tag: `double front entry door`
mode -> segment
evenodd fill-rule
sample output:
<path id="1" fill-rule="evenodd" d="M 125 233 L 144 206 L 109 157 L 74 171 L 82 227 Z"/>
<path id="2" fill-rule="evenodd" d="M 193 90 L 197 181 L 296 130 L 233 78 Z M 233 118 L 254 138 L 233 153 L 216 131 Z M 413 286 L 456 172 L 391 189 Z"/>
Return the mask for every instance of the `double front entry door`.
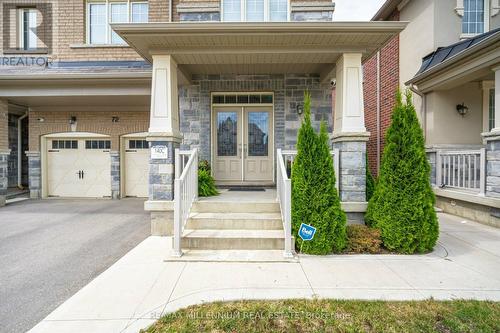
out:
<path id="1" fill-rule="evenodd" d="M 214 131 L 213 136 L 213 173 L 217 183 L 232 185 L 260 185 L 273 183 L 273 118 L 272 107 L 246 106 L 238 107 L 214 107 L 213 124 Z"/>

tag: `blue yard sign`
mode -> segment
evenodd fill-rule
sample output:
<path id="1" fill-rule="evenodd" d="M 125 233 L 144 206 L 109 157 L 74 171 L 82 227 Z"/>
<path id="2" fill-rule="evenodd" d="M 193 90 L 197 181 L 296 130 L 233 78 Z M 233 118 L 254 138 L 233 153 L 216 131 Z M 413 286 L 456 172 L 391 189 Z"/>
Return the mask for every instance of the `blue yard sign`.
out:
<path id="1" fill-rule="evenodd" d="M 303 241 L 308 241 L 312 240 L 316 231 L 316 228 L 310 225 L 309 225 L 302 223 L 300 226 L 298 234 Z"/>

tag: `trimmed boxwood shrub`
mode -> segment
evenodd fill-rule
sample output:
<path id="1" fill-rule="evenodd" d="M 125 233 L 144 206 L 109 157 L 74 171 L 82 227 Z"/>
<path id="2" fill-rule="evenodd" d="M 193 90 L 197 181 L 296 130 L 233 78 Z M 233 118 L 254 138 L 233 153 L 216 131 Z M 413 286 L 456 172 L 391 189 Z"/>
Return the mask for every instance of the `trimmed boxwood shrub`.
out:
<path id="1" fill-rule="evenodd" d="M 328 144 L 328 136 L 326 126 L 323 122 L 318 136 L 311 125 L 310 112 L 310 94 L 305 92 L 304 105 L 304 118 L 298 134 L 297 155 L 292 166 L 292 232 L 296 239 L 297 250 L 310 254 L 325 254 L 342 251 L 346 245 L 346 217 L 340 206 L 340 201 L 335 186 L 335 177 L 332 158 Z M 297 235 L 301 222 L 314 226 L 317 230 L 313 240 L 304 242 Z"/>
<path id="2" fill-rule="evenodd" d="M 214 196 L 219 194 L 216 188 L 215 181 L 211 174 L 211 170 L 209 162 L 205 160 L 200 161 L 198 169 L 198 196 L 203 197 Z"/>
<path id="3" fill-rule="evenodd" d="M 432 250 L 436 243 L 439 231 L 437 218 L 434 208 L 435 198 L 430 183 L 430 166 L 426 157 L 423 133 L 418 121 L 411 97 L 411 93 L 406 91 L 406 104 L 403 104 L 402 96 L 399 91 L 396 98 L 397 102 L 392 117 L 392 122 L 387 131 L 385 148 L 383 154 L 379 178 L 374 194 L 369 203 L 366 216 L 366 220 L 368 224 L 381 230 L 381 234 L 384 246 L 389 250 L 403 253 L 426 252 Z"/>
<path id="4" fill-rule="evenodd" d="M 370 253 L 375 254 L 381 252 L 381 245 L 382 243 L 380 230 L 368 227 L 364 225 L 347 225 L 347 233 L 348 241 L 347 252 L 352 253 Z"/>

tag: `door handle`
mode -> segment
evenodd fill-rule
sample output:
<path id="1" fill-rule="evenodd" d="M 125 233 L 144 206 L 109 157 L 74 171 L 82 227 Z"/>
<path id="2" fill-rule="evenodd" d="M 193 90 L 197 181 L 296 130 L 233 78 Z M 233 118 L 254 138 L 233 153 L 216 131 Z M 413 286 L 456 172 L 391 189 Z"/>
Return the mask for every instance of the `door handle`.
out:
<path id="1" fill-rule="evenodd" d="M 81 174 L 81 179 L 85 178 L 84 177 L 84 172 L 82 169 Z"/>
<path id="2" fill-rule="evenodd" d="M 79 179 L 82 179 L 82 171 L 81 170 L 76 173 L 77 174 L 78 174 Z"/>

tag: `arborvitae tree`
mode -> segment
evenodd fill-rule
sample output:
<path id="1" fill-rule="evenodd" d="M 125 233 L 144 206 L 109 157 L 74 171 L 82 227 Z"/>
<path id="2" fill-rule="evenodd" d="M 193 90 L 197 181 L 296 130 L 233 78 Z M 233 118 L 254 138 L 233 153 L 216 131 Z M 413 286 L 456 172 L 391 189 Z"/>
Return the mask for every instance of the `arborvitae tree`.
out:
<path id="1" fill-rule="evenodd" d="M 437 218 L 434 208 L 435 198 L 430 183 L 430 166 L 426 157 L 423 133 L 418 121 L 411 97 L 411 93 L 406 91 L 406 104 L 403 104 L 401 93 L 397 93 L 397 102 L 392 117 L 392 122 L 386 134 L 386 143 L 382 160 L 380 174 L 374 194 L 369 203 L 366 218 L 368 224 L 381 230 L 381 234 L 384 246 L 390 250 L 403 253 L 426 252 L 432 250 L 436 243 L 439 231 Z"/>
<path id="2" fill-rule="evenodd" d="M 373 195 L 375 188 L 375 179 L 372 174 L 368 163 L 368 154 L 366 157 L 366 201 L 369 201 Z"/>
<path id="3" fill-rule="evenodd" d="M 296 247 L 304 253 L 315 254 L 325 254 L 342 251 L 345 247 L 347 242 L 346 229 L 346 217 L 341 208 L 340 201 L 335 186 L 335 176 L 332 158 L 328 144 L 328 136 L 326 126 L 323 122 L 318 136 L 311 125 L 310 112 L 310 94 L 306 93 L 304 104 L 304 119 L 298 134 L 297 147 L 298 151 L 292 167 L 292 232 L 296 239 Z M 304 242 L 297 235 L 301 222 L 314 226 L 317 230 L 313 240 Z"/>

